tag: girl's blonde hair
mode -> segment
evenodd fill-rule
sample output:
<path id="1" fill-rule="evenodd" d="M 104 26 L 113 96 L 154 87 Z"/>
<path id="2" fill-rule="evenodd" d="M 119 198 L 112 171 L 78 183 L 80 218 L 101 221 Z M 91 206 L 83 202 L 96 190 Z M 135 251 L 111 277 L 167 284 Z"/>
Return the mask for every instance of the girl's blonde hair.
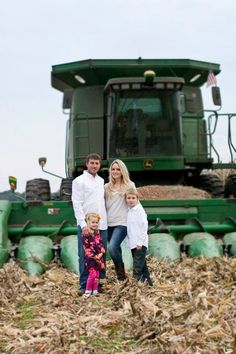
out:
<path id="1" fill-rule="evenodd" d="M 117 164 L 119 166 L 121 173 L 121 188 L 120 192 L 123 194 L 125 194 L 126 190 L 131 187 L 131 181 L 130 179 L 128 170 L 125 164 L 122 160 L 118 159 L 115 159 L 111 164 L 109 168 L 109 182 L 106 188 L 106 196 L 109 196 L 112 192 L 114 190 L 115 180 L 112 176 L 112 168 L 114 164 Z"/>
<path id="2" fill-rule="evenodd" d="M 90 212 L 92 213 L 87 213 L 85 219 L 87 223 L 92 217 L 97 218 L 95 219 L 99 222 L 101 218 L 99 214 L 94 213 Z"/>

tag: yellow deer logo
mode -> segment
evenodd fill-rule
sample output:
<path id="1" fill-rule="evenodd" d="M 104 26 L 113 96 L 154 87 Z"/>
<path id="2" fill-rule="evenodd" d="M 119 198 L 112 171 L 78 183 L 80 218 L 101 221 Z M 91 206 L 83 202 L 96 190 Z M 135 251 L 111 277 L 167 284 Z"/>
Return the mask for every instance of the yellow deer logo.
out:
<path id="1" fill-rule="evenodd" d="M 144 168 L 147 169 L 152 169 L 154 165 L 153 161 L 151 160 L 144 160 L 143 165 Z"/>

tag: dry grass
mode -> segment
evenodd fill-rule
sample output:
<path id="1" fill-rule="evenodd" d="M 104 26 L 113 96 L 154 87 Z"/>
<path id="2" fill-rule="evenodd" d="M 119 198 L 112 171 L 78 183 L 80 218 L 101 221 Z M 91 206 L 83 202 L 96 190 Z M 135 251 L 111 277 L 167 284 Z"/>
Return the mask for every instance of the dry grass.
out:
<path id="1" fill-rule="evenodd" d="M 7 354 L 34 354 L 39 353 L 62 354 L 112 354 L 124 353 L 137 354 L 198 354 L 233 353 L 236 324 L 236 260 L 231 258 L 197 259 L 185 258 L 173 265 L 150 258 L 148 260 L 155 286 L 151 287 L 132 281 L 131 274 L 125 283 L 117 283 L 111 262 L 108 262 L 108 279 L 105 285 L 105 293 L 97 297 L 85 298 L 77 296 L 77 276 L 53 263 L 45 274 L 37 278 L 27 276 L 15 262 L 8 263 L 0 271 L 0 352 Z"/>

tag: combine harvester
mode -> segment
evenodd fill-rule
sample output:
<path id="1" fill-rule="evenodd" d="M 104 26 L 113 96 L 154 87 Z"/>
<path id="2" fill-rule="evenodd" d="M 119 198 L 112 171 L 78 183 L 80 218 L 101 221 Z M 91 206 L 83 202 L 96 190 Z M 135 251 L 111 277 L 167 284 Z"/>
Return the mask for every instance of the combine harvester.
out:
<path id="1" fill-rule="evenodd" d="M 206 83 L 210 71 L 215 76 L 220 73 L 220 66 L 213 63 L 183 59 L 140 59 L 134 60 L 87 60 L 53 66 L 51 75 L 53 87 L 63 93 L 63 109 L 68 115 L 66 134 L 66 177 L 61 180 L 60 195 L 56 201 L 51 198 L 49 180 L 37 179 L 26 182 L 26 200 L 16 202 L 0 201 L 0 263 L 1 267 L 12 255 L 16 257 L 30 274 L 37 275 L 43 272 L 47 264 L 55 257 L 59 257 L 66 267 L 78 273 L 76 227 L 71 200 L 71 186 L 73 178 L 81 174 L 85 166 L 85 158 L 89 152 L 98 152 L 102 157 L 101 175 L 106 179 L 108 175 L 108 168 L 112 160 L 119 158 L 125 162 L 130 172 L 131 178 L 137 186 L 150 185 L 182 185 L 200 188 L 211 194 L 212 199 L 170 200 L 143 200 L 142 203 L 148 215 L 150 230 L 150 254 L 160 259 L 167 258 L 174 260 L 180 258 L 182 251 L 191 256 L 200 256 L 211 257 L 226 254 L 230 256 L 236 256 L 236 174 L 229 175 L 224 185 L 217 175 L 206 171 L 217 169 L 235 169 L 233 153 L 236 151 L 232 141 L 231 130 L 231 120 L 236 114 L 220 114 L 221 100 L 219 87 L 213 85 L 212 92 L 213 103 L 219 108 L 215 110 L 204 110 L 201 91 L 201 87 Z M 228 126 L 228 146 L 232 162 L 223 165 L 212 141 L 219 119 L 223 119 Z M 44 169 L 46 158 L 40 158 L 39 162 L 44 172 L 51 174 Z M 11 190 L 15 191 L 16 183 L 15 178 L 10 178 Z M 213 162 L 213 153 L 217 161 Z"/>

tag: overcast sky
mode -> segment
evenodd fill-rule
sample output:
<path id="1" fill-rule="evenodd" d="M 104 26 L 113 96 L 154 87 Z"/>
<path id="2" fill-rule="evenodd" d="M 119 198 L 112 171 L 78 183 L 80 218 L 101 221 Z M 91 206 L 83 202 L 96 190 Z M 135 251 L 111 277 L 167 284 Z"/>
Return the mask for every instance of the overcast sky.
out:
<path id="1" fill-rule="evenodd" d="M 223 103 L 222 112 L 236 112 L 236 49 L 235 45 L 236 31 L 236 0 L 154 0 L 88 0 L 84 1 L 74 0 L 42 0 L 38 1 L 23 0 L 1 3 L 0 40 L 1 83 L 0 94 L 0 191 L 8 190 L 8 175 L 17 176 L 19 192 L 24 192 L 26 181 L 35 178 L 49 178 L 52 192 L 59 189 L 60 181 L 43 173 L 38 164 L 38 157 L 44 156 L 48 158 L 46 169 L 56 174 L 65 176 L 64 163 L 65 126 L 67 117 L 62 113 L 62 93 L 52 88 L 50 82 L 51 65 L 87 59 L 118 58 L 184 58 L 208 61 L 221 64 L 222 73 L 216 77 L 220 86 Z M 225 127 L 219 129 L 218 137 L 221 141 L 221 149 L 224 159 L 228 159 L 226 148 L 226 140 L 223 136 Z M 209 99 L 210 88 L 203 87 L 203 96 L 209 108 L 213 108 Z"/>

